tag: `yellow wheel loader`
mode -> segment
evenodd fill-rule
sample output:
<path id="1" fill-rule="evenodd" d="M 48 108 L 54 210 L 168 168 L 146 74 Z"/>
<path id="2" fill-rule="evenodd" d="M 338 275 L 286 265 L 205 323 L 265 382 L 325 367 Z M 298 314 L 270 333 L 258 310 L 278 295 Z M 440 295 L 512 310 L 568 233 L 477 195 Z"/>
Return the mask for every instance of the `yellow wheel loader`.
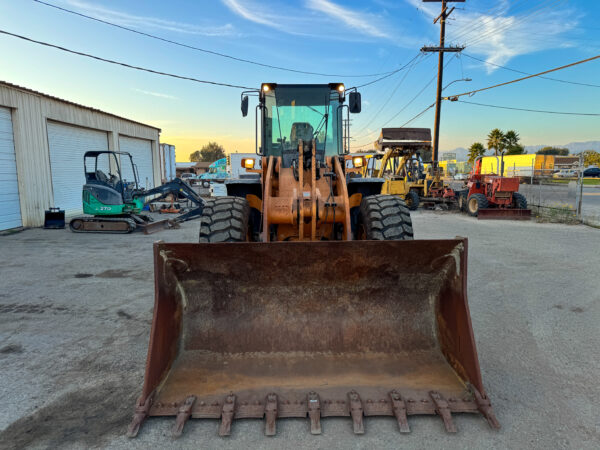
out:
<path id="1" fill-rule="evenodd" d="M 365 166 L 365 157 L 345 154 L 342 145 L 342 115 L 360 112 L 360 93 L 347 93 L 342 84 L 286 85 L 270 83 L 242 95 L 242 114 L 248 113 L 248 94 L 259 97 L 256 109 L 259 140 L 256 151 L 263 167 L 254 170 L 255 158 L 247 158 L 240 163 L 255 176 L 226 181 L 228 196 L 207 202 L 202 213 L 198 243 L 154 243 L 155 303 L 144 381 L 128 434 L 135 437 L 147 416 L 174 416 L 173 435 L 180 436 L 188 418 L 219 420 L 218 435 L 228 436 L 236 419 L 263 418 L 265 435 L 274 436 L 279 418 L 307 418 L 307 429 L 314 434 L 321 434 L 323 418 L 335 416 L 349 417 L 355 434 L 365 433 L 364 416 L 391 416 L 397 419 L 400 432 L 408 432 L 410 415 L 438 415 L 449 432 L 456 432 L 453 413 L 482 413 L 492 427 L 499 427 L 482 382 L 466 296 L 467 239 L 414 241 L 409 212 L 400 197 L 381 194 L 383 179 L 348 176 Z"/>
<path id="2" fill-rule="evenodd" d="M 443 168 L 432 164 L 424 166 L 423 161 L 431 159 L 431 130 L 427 128 L 383 128 L 379 138 L 374 144 L 379 153 L 373 163 L 375 168 L 372 172 L 374 177 L 386 178 L 382 188 L 382 194 L 397 195 L 404 199 L 410 210 L 416 210 L 420 204 L 451 204 L 456 203 L 456 195 L 454 191 L 443 183 Z"/>

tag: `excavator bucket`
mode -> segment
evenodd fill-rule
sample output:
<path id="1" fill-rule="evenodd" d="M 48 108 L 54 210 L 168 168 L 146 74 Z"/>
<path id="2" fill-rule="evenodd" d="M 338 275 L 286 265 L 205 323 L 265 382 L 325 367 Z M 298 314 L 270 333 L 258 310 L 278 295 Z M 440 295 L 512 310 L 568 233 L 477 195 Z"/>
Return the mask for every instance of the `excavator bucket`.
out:
<path id="1" fill-rule="evenodd" d="M 422 414 L 439 415 L 448 432 L 456 432 L 453 413 L 481 413 L 493 428 L 499 427 L 483 387 L 467 301 L 467 239 L 445 240 L 245 243 L 190 244 L 157 242 L 154 246 L 155 278 L 155 304 L 144 384 L 128 434 L 134 437 L 147 416 L 175 416 L 173 435 L 180 435 L 188 418 L 220 419 L 219 435 L 230 435 L 233 419 L 264 418 L 266 436 L 275 434 L 278 418 L 305 417 L 313 434 L 321 433 L 321 417 L 344 416 L 351 418 L 354 433 L 364 434 L 363 416 L 396 416 L 400 432 L 410 431 L 407 416 Z"/>

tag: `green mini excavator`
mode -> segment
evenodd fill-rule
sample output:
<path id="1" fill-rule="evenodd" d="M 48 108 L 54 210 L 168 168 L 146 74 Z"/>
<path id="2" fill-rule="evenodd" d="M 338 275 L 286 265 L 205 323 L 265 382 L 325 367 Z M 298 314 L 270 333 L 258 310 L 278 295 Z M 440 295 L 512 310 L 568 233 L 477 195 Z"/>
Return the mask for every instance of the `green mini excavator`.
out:
<path id="1" fill-rule="evenodd" d="M 77 217 L 71 220 L 69 226 L 73 232 L 128 233 L 141 228 L 147 233 L 164 228 L 178 227 L 178 223 L 198 217 L 202 214 L 204 202 L 190 186 L 178 178 L 155 188 L 146 190 L 139 187 L 137 168 L 130 153 L 104 150 L 100 151 L 89 151 L 84 154 L 84 166 L 85 182 L 82 195 L 84 216 Z M 154 222 L 151 217 L 141 213 L 148 200 L 156 201 L 169 195 L 182 196 L 192 202 L 194 206 L 191 210 L 172 219 Z M 131 180 L 126 180 L 123 176 L 122 167 L 127 167 Z"/>

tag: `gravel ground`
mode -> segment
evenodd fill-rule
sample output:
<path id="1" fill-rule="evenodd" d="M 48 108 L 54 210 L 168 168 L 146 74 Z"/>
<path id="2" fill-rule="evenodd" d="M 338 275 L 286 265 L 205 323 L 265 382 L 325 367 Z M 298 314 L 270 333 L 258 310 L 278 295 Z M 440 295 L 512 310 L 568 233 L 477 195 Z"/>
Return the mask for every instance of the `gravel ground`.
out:
<path id="1" fill-rule="evenodd" d="M 599 230 L 587 227 L 500 221 L 480 221 L 454 213 L 415 212 L 413 216 L 416 239 L 469 237 L 469 300 L 483 379 L 503 429 L 493 432 L 479 415 L 456 415 L 457 435 L 446 434 L 440 418 L 424 416 L 409 417 L 413 433 L 401 435 L 393 418 L 366 418 L 366 435 L 354 436 L 349 418 L 323 419 L 323 436 L 310 436 L 308 420 L 287 419 L 277 422 L 277 437 L 264 438 L 261 420 L 234 421 L 231 438 L 218 438 L 216 420 L 190 420 L 181 439 L 173 442 L 170 432 L 174 419 L 150 418 L 134 441 L 124 437 L 136 397 L 141 389 L 153 304 L 153 280 L 151 245 L 154 240 L 196 242 L 198 223 L 187 223 L 179 230 L 164 231 L 154 235 L 77 235 L 65 230 L 55 231 L 35 229 L 0 238 L 0 291 L 0 431 L 0 448 L 236 448 L 516 448 L 600 448 L 599 402 L 600 332 Z"/>

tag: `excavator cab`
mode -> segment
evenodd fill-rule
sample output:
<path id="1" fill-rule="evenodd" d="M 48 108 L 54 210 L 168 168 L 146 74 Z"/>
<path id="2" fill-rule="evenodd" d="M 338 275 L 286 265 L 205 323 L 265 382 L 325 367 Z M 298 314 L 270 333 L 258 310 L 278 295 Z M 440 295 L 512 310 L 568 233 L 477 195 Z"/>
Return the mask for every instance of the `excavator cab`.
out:
<path id="1" fill-rule="evenodd" d="M 85 214 L 98 215 L 113 215 L 131 212 L 139 212 L 143 206 L 143 203 L 137 202 L 133 197 L 138 190 L 138 182 L 137 169 L 130 154 L 126 152 L 104 151 L 89 151 L 84 154 L 84 169 L 85 183 L 83 187 L 83 209 Z M 123 172 L 120 167 L 127 167 L 132 179 L 131 181 L 123 179 Z"/>

